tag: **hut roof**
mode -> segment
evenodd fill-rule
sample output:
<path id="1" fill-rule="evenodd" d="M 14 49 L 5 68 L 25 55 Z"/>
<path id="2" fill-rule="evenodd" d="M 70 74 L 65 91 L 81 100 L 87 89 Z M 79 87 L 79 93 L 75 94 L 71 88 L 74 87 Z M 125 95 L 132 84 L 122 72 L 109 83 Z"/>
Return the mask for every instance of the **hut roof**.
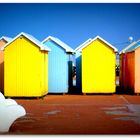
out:
<path id="1" fill-rule="evenodd" d="M 131 46 L 132 48 L 135 43 L 136 45 L 136 41 L 133 42 L 126 47 L 122 50 L 121 50 L 119 54 L 125 53 L 127 50 L 131 49 Z"/>
<path id="2" fill-rule="evenodd" d="M 101 40 L 103 42 L 109 46 L 115 51 L 113 52 L 117 52 L 118 51 L 117 48 L 116 48 L 108 42 L 99 36 L 96 36 L 96 37 L 92 39 L 92 38 L 89 39 L 76 48 L 75 51 L 83 51 L 81 50 L 90 44 L 97 39 Z"/>
<path id="3" fill-rule="evenodd" d="M 126 52 L 128 52 L 135 51 L 139 46 L 140 48 L 140 40 L 138 40 L 138 41 L 134 43 L 131 47 L 126 50 Z"/>
<path id="4" fill-rule="evenodd" d="M 64 49 L 65 49 L 66 52 L 70 52 L 73 53 L 74 51 L 72 48 L 65 43 L 63 42 L 57 38 L 52 36 L 48 36 L 47 38 L 42 41 L 42 43 L 46 43 L 45 42 L 50 40 L 54 42 Z"/>
<path id="5" fill-rule="evenodd" d="M 50 51 L 50 48 L 49 48 L 41 43 L 40 41 L 33 37 L 33 36 L 23 32 L 20 33 L 9 42 L 3 47 L 2 48 L 3 51 L 4 49 L 5 48 L 14 41 L 21 36 L 23 36 L 28 39 L 35 44 L 41 49 L 39 50 L 43 50 Z"/>
<path id="6" fill-rule="evenodd" d="M 1 41 L 2 39 L 5 40 L 7 42 L 9 42 L 13 39 L 11 38 L 6 36 L 2 36 L 0 39 Z"/>

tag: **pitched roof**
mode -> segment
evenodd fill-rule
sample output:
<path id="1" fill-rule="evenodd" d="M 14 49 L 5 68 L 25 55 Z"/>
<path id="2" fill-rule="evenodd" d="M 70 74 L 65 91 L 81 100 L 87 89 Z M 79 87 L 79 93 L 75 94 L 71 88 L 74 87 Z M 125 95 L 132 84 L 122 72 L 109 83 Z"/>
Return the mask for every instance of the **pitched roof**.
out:
<path id="1" fill-rule="evenodd" d="M 121 50 L 119 54 L 125 53 L 126 52 L 130 52 L 136 50 L 139 46 L 140 48 L 140 40 L 136 41 L 135 41 L 130 44 L 122 50 Z"/>
<path id="2" fill-rule="evenodd" d="M 136 45 L 136 41 L 133 42 L 126 47 L 122 50 L 121 50 L 119 54 L 125 53 L 128 49 L 130 49 L 135 43 Z"/>
<path id="3" fill-rule="evenodd" d="M 135 46 L 134 50 L 135 48 L 136 50 L 139 46 L 140 48 L 140 39 Z"/>
<path id="4" fill-rule="evenodd" d="M 12 38 L 4 36 L 3 35 L 0 39 L 1 41 L 2 39 L 5 40 L 6 42 L 10 42 L 12 39 Z"/>
<path id="5" fill-rule="evenodd" d="M 94 37 L 96 38 L 91 39 L 91 38 L 86 41 L 76 48 L 75 51 L 82 51 L 83 47 L 84 48 L 97 39 L 101 40 L 103 42 L 109 46 L 115 51 L 113 52 L 117 52 L 118 51 L 117 48 L 116 48 L 112 45 L 99 36 Z"/>
<path id="6" fill-rule="evenodd" d="M 49 48 L 43 44 L 38 40 L 31 35 L 30 35 L 26 33 L 22 32 L 20 33 L 9 42 L 2 48 L 3 51 L 5 47 L 6 47 L 14 41 L 21 36 L 24 36 L 25 37 L 38 46 L 40 49 L 41 50 L 51 51 L 50 48 Z"/>
<path id="7" fill-rule="evenodd" d="M 128 52 L 135 51 L 139 46 L 140 48 L 140 40 L 138 40 L 138 41 L 134 43 L 131 47 L 126 50 L 126 52 Z"/>
<path id="8" fill-rule="evenodd" d="M 60 40 L 57 38 L 52 36 L 48 36 L 47 38 L 42 41 L 42 43 L 46 43 L 44 42 L 51 40 L 60 46 L 64 49 L 67 51 L 65 52 L 69 52 L 73 53 L 74 51 L 72 48 L 65 43 Z"/>

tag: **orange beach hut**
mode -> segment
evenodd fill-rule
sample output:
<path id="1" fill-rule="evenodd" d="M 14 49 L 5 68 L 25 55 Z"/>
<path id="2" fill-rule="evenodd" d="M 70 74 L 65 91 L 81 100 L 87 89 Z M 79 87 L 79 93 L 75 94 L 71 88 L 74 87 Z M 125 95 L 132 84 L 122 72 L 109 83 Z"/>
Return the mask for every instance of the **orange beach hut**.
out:
<path id="1" fill-rule="evenodd" d="M 133 92 L 137 94 L 139 94 L 140 92 L 140 40 L 137 41 L 132 43 L 120 52 L 120 84 L 121 88 L 125 91 Z"/>
<path id="2" fill-rule="evenodd" d="M 2 36 L 0 39 L 0 92 L 4 92 L 4 60 L 3 51 L 1 49 L 5 44 L 12 40 L 13 39 L 5 36 Z"/>

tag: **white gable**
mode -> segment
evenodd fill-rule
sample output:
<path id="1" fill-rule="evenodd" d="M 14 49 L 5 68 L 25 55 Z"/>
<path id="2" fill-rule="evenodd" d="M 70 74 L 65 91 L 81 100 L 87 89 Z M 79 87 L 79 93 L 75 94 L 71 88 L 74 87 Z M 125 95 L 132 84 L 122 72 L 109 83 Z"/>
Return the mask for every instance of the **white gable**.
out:
<path id="1" fill-rule="evenodd" d="M 80 51 L 81 52 L 83 48 L 87 47 L 87 46 L 97 39 L 101 40 L 102 41 L 109 46 L 115 51 L 113 52 L 117 52 L 118 51 L 117 48 L 116 48 L 110 44 L 110 43 L 106 41 L 102 38 L 99 36 L 94 37 L 96 38 L 91 39 L 91 38 L 86 41 L 76 48 L 75 51 Z"/>
<path id="2" fill-rule="evenodd" d="M 21 36 L 24 36 L 25 37 L 35 44 L 41 49 L 39 50 L 43 50 L 50 51 L 50 48 L 49 48 L 42 44 L 42 43 L 32 36 L 26 33 L 22 32 L 19 34 L 13 39 L 5 45 L 2 49 L 3 51 L 5 47 L 6 47 L 14 41 Z"/>
<path id="3" fill-rule="evenodd" d="M 75 51 L 73 49 L 63 42 L 57 38 L 50 36 L 48 37 L 41 42 L 44 43 L 49 40 L 52 40 L 53 41 L 64 49 L 67 51 L 65 52 L 69 52 L 73 53 Z"/>

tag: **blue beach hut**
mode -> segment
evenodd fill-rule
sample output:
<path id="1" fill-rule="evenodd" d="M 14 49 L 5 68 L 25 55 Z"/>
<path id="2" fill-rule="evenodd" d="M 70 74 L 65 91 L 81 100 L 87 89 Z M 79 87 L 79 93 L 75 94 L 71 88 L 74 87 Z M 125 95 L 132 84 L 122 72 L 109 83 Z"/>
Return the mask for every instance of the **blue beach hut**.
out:
<path id="1" fill-rule="evenodd" d="M 48 37 L 42 41 L 43 44 L 47 46 L 51 49 L 51 52 L 49 53 L 48 60 L 49 64 L 48 65 L 48 92 L 51 93 L 67 93 L 72 86 L 72 72 L 73 56 L 74 50 L 71 48 L 66 44 L 57 38 L 50 36 Z"/>

